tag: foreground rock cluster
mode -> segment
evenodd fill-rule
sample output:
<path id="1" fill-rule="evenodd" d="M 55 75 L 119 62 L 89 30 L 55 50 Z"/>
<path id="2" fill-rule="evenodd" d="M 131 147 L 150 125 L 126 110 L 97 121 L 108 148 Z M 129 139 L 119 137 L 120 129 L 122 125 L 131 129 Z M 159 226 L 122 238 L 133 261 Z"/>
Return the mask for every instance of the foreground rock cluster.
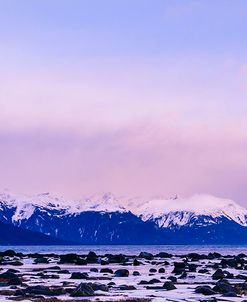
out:
<path id="1" fill-rule="evenodd" d="M 57 302 L 61 300 L 66 301 L 120 301 L 124 300 L 129 302 L 170 301 L 247 301 L 247 267 L 247 255 L 243 254 L 235 255 L 222 255 L 218 253 L 201 254 L 193 253 L 182 255 L 174 255 L 165 252 L 161 252 L 155 255 L 143 251 L 138 255 L 109 254 L 101 255 L 91 252 L 85 255 L 81 255 L 74 253 L 61 255 L 53 254 L 27 254 L 17 253 L 11 249 L 0 253 L 0 301 L 38 301 Z"/>

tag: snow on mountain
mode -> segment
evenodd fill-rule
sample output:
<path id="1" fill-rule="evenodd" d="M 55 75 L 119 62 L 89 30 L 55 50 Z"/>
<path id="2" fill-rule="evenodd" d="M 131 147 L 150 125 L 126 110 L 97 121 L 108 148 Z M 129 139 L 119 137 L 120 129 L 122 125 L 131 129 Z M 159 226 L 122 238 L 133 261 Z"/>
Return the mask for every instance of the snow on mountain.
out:
<path id="1" fill-rule="evenodd" d="M 33 214 L 37 207 L 41 213 L 46 211 L 50 215 L 62 216 L 71 214 L 76 215 L 85 212 L 118 212 L 122 213 L 130 211 L 135 215 L 139 217 L 144 221 L 151 220 L 155 221 L 160 227 L 167 228 L 171 228 L 183 226 L 191 226 L 195 223 L 203 225 L 213 224 L 217 223 L 219 218 L 224 217 L 237 223 L 243 226 L 247 226 L 247 210 L 237 204 L 233 200 L 219 198 L 209 195 L 195 195 L 189 198 L 172 198 L 168 199 L 162 198 L 158 198 L 140 202 L 140 198 L 138 199 L 117 198 L 112 193 L 106 193 L 83 198 L 76 201 L 67 200 L 62 197 L 49 193 L 44 193 L 32 196 L 18 195 L 9 192 L 0 193 L 0 210 L 2 213 L 4 209 L 12 209 L 11 218 L 12 222 L 16 222 L 29 219 Z"/>
<path id="2" fill-rule="evenodd" d="M 247 210 L 233 201 L 228 199 L 224 199 L 205 194 L 203 195 L 195 195 L 189 198 L 177 198 L 177 197 L 170 199 L 154 199 L 146 202 L 137 208 L 132 208 L 133 213 L 141 217 L 144 221 L 149 220 L 155 220 L 160 227 L 173 227 L 187 225 L 195 222 L 198 217 L 201 217 L 201 224 L 208 224 L 217 223 L 217 218 L 225 217 L 243 226 L 247 226 Z"/>
<path id="3" fill-rule="evenodd" d="M 20 220 L 29 219 L 38 207 L 40 211 L 55 210 L 61 213 L 56 215 L 77 214 L 83 212 L 91 211 L 100 212 L 125 212 L 126 210 L 119 202 L 115 196 L 110 193 L 106 193 L 102 195 L 97 195 L 85 198 L 81 200 L 74 201 L 66 200 L 62 197 L 49 193 L 43 193 L 36 195 L 32 196 L 24 195 L 17 195 L 9 192 L 5 192 L 0 195 L 0 210 L 3 210 L 5 208 L 14 209 L 14 213 L 12 217 L 12 221 L 15 222 Z"/>

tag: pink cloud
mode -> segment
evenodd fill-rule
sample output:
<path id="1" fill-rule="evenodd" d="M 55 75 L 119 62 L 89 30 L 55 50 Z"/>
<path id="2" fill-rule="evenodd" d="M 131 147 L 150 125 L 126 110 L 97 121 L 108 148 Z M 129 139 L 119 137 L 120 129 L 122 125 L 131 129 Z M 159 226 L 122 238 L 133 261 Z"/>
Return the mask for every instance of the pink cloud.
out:
<path id="1" fill-rule="evenodd" d="M 50 190 L 60 192 L 68 196 L 77 197 L 102 191 L 112 191 L 117 194 L 134 196 L 139 195 L 146 197 L 153 195 L 161 195 L 170 196 L 176 193 L 183 196 L 203 192 L 238 199 L 242 202 L 245 198 L 245 184 L 243 180 L 247 178 L 247 163 L 246 159 L 247 145 L 246 131 L 237 127 L 220 129 L 193 128 L 187 129 L 163 127 L 148 123 L 141 125 L 132 125 L 131 127 L 113 131 L 104 131 L 89 135 L 85 135 L 66 132 L 55 132 L 40 130 L 25 132 L 0 133 L 0 161 L 1 171 L 0 180 L 3 186 L 22 192 L 37 192 Z"/>

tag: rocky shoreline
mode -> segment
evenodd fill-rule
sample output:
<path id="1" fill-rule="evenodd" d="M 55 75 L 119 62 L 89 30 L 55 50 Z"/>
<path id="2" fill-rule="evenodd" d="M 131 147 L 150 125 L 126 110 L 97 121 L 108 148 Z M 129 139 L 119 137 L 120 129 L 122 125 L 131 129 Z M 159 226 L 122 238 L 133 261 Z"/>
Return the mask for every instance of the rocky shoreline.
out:
<path id="1" fill-rule="evenodd" d="M 172 302 L 185 301 L 247 301 L 247 268 L 247 255 L 243 254 L 233 255 L 222 255 L 218 253 L 212 253 L 206 254 L 190 253 L 182 255 L 175 255 L 165 252 L 161 252 L 155 255 L 147 252 L 142 252 L 138 255 L 109 254 L 97 255 L 94 251 L 84 255 L 74 253 L 61 255 L 52 253 L 46 254 L 33 253 L 25 254 L 16 252 L 12 250 L 0 251 L 0 301 L 45 301 L 49 302 L 70 301 L 122 301 L 135 302 L 168 301 Z"/>

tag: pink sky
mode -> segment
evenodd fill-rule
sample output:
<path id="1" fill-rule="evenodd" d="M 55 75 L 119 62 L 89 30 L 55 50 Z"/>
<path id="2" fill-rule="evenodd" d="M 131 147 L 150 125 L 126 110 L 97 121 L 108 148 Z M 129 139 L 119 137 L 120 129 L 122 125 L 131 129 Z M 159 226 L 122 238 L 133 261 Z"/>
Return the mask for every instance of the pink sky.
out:
<path id="1" fill-rule="evenodd" d="M 186 196 L 198 193 L 206 193 L 234 199 L 243 203 L 247 202 L 246 193 L 247 165 L 247 127 L 246 123 L 247 105 L 247 64 L 245 39 L 246 17 L 245 2 L 239 1 L 238 5 L 222 2 L 188 1 L 186 5 L 177 0 L 169 4 L 159 1 L 151 6 L 145 1 L 115 3 L 109 0 L 107 7 L 74 0 L 71 6 L 65 1 L 34 4 L 28 0 L 24 0 L 20 7 L 17 0 L 14 5 L 0 4 L 0 31 L 2 38 L 0 53 L 0 166 L 1 170 L 0 179 L 1 188 L 23 193 L 36 193 L 46 191 L 53 191 L 77 198 L 83 195 L 107 191 L 122 195 L 146 197 L 160 195 L 167 197 L 175 194 Z"/>

